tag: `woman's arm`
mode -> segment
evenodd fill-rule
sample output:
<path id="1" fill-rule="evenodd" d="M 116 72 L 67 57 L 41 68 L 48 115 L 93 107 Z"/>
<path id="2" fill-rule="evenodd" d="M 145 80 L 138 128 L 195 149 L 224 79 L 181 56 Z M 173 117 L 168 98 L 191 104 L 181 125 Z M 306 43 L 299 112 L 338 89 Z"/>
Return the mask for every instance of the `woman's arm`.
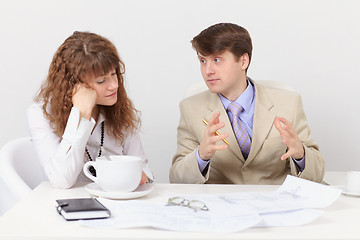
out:
<path id="1" fill-rule="evenodd" d="M 70 188 L 76 181 L 78 176 L 82 169 L 84 162 L 84 150 L 89 137 L 96 122 L 80 118 L 80 111 L 76 108 L 72 108 L 70 115 L 68 119 L 64 134 L 61 139 L 54 133 L 50 126 L 49 120 L 44 117 L 41 104 L 33 104 L 28 109 L 27 115 L 28 117 L 28 122 L 31 138 L 35 146 L 38 156 L 46 174 L 53 186 L 59 188 Z"/>

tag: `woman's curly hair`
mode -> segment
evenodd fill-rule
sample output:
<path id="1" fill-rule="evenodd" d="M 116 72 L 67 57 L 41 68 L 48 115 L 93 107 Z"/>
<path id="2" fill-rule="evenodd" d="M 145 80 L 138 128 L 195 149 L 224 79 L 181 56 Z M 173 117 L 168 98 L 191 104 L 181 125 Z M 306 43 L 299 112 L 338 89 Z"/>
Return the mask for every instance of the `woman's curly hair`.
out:
<path id="1" fill-rule="evenodd" d="M 123 142 L 126 134 L 135 133 L 140 124 L 139 113 L 134 107 L 132 102 L 127 95 L 124 84 L 124 80 L 125 66 L 118 53 L 115 47 L 108 39 L 93 33 L 76 31 L 68 38 L 64 42 L 59 48 L 55 54 L 49 68 L 47 79 L 42 83 L 39 94 L 35 97 L 35 101 L 43 103 L 43 112 L 46 118 L 50 121 L 50 125 L 56 135 L 61 138 L 64 132 L 66 125 L 72 106 L 72 97 L 74 88 L 77 83 L 82 82 L 88 74 L 92 74 L 96 77 L 107 73 L 115 69 L 119 83 L 117 95 L 117 103 L 111 106 L 100 106 L 102 112 L 104 113 L 106 121 L 106 130 L 108 134 Z"/>

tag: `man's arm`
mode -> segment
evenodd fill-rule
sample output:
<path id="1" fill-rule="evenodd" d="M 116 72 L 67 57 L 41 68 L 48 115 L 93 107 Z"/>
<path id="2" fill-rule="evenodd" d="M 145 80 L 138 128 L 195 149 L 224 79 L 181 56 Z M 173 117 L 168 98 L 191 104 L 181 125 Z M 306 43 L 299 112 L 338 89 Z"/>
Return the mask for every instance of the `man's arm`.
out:
<path id="1" fill-rule="evenodd" d="M 180 109 L 181 115 L 179 124 L 177 130 L 177 150 L 172 160 L 172 165 L 170 169 L 169 177 L 170 183 L 205 183 L 208 178 L 208 173 L 203 176 L 199 169 L 196 156 L 196 149 L 199 147 L 200 143 L 196 136 L 192 132 L 189 124 L 186 120 L 187 114 L 184 108 L 183 101 L 180 104 Z"/>
<path id="2" fill-rule="evenodd" d="M 224 144 L 220 145 L 216 143 L 228 137 L 229 133 L 219 134 L 215 134 L 218 130 L 224 127 L 224 123 L 219 121 L 220 112 L 215 112 L 210 119 L 207 120 L 207 125 L 205 126 L 201 118 L 201 114 L 199 115 L 194 114 L 193 108 L 189 107 L 190 102 L 185 103 L 181 101 L 180 105 L 181 117 L 178 128 L 177 143 L 177 151 L 173 159 L 170 171 L 170 182 L 193 183 L 203 183 L 208 180 L 208 175 L 210 162 L 206 167 L 204 172 L 200 167 L 198 158 L 199 157 L 204 160 L 210 161 L 216 151 L 227 149 L 228 146 Z M 197 149 L 198 149 L 198 157 L 196 153 Z"/>
<path id="3" fill-rule="evenodd" d="M 321 182 L 323 178 L 325 170 L 325 166 L 323 158 L 319 151 L 318 145 L 314 141 L 311 136 L 310 129 L 307 122 L 300 95 L 296 99 L 294 108 L 295 112 L 293 122 L 293 127 L 298 135 L 294 137 L 297 138 L 302 142 L 300 148 L 302 147 L 304 151 L 305 164 L 305 168 L 301 173 L 298 169 L 295 162 L 290 158 L 290 162 L 291 170 L 292 174 L 296 176 L 317 182 Z M 293 146 L 298 146 L 299 143 L 292 142 Z M 294 154 L 293 158 L 298 158 L 298 156 Z M 292 154 L 293 153 L 298 151 L 292 150 Z M 290 157 L 287 154 L 286 157 Z"/>

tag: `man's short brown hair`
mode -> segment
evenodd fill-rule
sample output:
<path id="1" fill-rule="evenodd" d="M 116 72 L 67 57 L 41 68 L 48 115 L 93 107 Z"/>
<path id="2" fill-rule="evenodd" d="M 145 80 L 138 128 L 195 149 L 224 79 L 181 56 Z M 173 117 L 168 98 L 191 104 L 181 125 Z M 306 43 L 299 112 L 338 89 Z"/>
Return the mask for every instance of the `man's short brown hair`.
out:
<path id="1" fill-rule="evenodd" d="M 205 29 L 199 34 L 193 38 L 191 42 L 193 47 L 197 52 L 199 54 L 206 56 L 217 54 L 223 52 L 227 50 L 231 52 L 235 56 L 237 61 L 243 54 L 247 53 L 249 57 L 249 64 L 250 64 L 252 53 L 252 43 L 251 38 L 247 30 L 242 27 L 232 23 L 219 23 L 209 27 Z"/>

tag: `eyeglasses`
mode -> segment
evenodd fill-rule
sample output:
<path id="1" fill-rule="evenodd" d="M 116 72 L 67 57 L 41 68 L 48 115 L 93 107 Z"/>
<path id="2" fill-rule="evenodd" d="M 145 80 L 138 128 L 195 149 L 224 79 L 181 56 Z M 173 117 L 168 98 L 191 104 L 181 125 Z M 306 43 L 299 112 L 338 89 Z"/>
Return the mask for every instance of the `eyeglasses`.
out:
<path id="1" fill-rule="evenodd" d="M 182 197 L 171 197 L 173 198 L 169 198 L 168 201 L 167 206 L 183 206 L 188 207 L 192 209 L 196 212 L 197 211 L 207 211 L 209 210 L 207 206 L 203 202 L 196 200 L 188 200 Z"/>

